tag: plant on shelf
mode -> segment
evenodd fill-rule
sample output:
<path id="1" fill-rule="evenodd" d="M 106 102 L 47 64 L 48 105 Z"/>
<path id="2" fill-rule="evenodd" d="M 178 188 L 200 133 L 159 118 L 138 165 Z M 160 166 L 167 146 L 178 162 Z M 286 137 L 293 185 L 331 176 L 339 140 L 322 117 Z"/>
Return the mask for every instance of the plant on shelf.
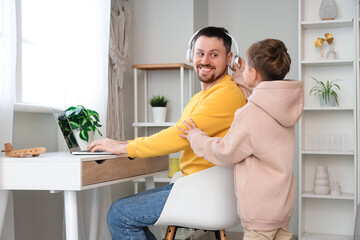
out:
<path id="1" fill-rule="evenodd" d="M 312 79 L 316 82 L 314 86 L 310 89 L 310 96 L 312 93 L 315 97 L 315 95 L 320 95 L 320 99 L 324 100 L 325 105 L 327 106 L 331 106 L 331 98 L 333 98 L 337 106 L 339 105 L 338 102 L 338 95 L 336 91 L 340 90 L 340 86 L 336 83 L 334 82 L 339 81 L 341 80 L 339 79 L 333 80 L 331 81 L 327 80 L 326 83 L 322 81 L 317 80 L 316 78 L 312 77 Z"/>
<path id="2" fill-rule="evenodd" d="M 321 58 L 323 58 L 324 50 L 324 44 L 325 40 L 329 45 L 331 45 L 334 39 L 333 36 L 333 34 L 329 33 L 325 33 L 325 38 L 318 37 L 315 41 L 314 43 L 315 47 L 319 47 L 321 56 Z"/>
<path id="3" fill-rule="evenodd" d="M 155 95 L 150 98 L 149 103 L 152 107 L 166 107 L 168 100 L 165 96 L 161 95 Z"/>
<path id="4" fill-rule="evenodd" d="M 150 104 L 152 108 L 153 120 L 155 122 L 165 122 L 166 120 L 166 116 L 167 110 L 166 105 L 167 107 L 168 100 L 165 96 L 161 95 L 155 95 L 150 98 L 149 103 Z"/>
<path id="5" fill-rule="evenodd" d="M 89 138 L 89 136 L 88 132 L 93 132 L 97 131 L 101 137 L 103 135 L 102 134 L 98 128 L 102 126 L 99 119 L 99 114 L 95 111 L 88 109 L 81 105 L 77 105 L 76 107 L 72 106 L 65 110 L 66 116 L 68 119 L 73 130 L 77 130 L 81 133 L 79 135 L 81 139 L 87 142 L 88 142 Z"/>

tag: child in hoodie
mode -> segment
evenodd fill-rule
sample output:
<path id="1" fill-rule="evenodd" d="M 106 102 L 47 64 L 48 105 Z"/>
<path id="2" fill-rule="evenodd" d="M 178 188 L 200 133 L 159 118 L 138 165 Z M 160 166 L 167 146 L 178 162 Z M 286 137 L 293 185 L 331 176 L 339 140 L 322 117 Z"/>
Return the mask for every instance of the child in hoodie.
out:
<path id="1" fill-rule="evenodd" d="M 187 129 L 179 129 L 184 133 L 180 136 L 187 138 L 195 154 L 219 166 L 225 166 L 234 164 L 235 182 L 235 190 L 238 201 L 238 212 L 245 230 L 244 240 L 265 239 L 287 240 L 292 238 L 292 234 L 288 227 L 294 209 L 295 193 L 296 189 L 293 169 L 295 142 L 295 134 L 294 127 L 302 114 L 303 104 L 303 90 L 301 81 L 283 79 L 289 71 L 291 60 L 286 47 L 282 41 L 275 39 L 266 39 L 251 45 L 246 54 L 246 63 L 241 59 L 241 67 L 237 66 L 239 78 L 233 80 L 240 84 L 244 81 L 250 87 L 254 87 L 253 92 L 250 96 L 246 105 L 236 111 L 234 120 L 227 135 L 223 138 L 217 137 L 209 138 L 207 134 L 196 127 L 196 123 L 191 119 L 186 123 Z"/>

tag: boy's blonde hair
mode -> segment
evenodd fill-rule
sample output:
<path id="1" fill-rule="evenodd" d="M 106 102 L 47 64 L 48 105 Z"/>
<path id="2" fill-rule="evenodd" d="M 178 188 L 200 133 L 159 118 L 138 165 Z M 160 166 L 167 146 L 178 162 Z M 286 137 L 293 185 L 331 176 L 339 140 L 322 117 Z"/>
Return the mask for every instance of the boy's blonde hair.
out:
<path id="1" fill-rule="evenodd" d="M 281 41 L 277 39 L 266 39 L 252 44 L 247 51 L 247 62 L 249 66 L 255 68 L 261 75 L 264 81 L 278 80 L 282 80 L 289 71 L 290 69 L 291 59 L 287 51 L 285 44 Z"/>

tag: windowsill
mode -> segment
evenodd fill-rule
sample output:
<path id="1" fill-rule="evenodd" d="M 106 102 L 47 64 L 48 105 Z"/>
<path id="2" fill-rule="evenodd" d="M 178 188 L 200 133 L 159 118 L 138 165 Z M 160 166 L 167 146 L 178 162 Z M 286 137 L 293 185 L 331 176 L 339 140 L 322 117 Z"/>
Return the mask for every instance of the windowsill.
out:
<path id="1" fill-rule="evenodd" d="M 14 112 L 24 112 L 41 113 L 51 113 L 52 111 L 52 107 L 39 105 L 26 103 L 15 103 L 14 106 Z"/>

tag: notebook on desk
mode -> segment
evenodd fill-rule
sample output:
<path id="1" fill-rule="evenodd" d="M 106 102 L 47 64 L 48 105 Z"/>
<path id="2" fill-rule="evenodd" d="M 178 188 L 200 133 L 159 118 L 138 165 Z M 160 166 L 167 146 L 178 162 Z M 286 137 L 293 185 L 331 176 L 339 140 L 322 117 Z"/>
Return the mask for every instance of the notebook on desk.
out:
<path id="1" fill-rule="evenodd" d="M 80 155 L 114 155 L 114 154 L 104 151 L 97 151 L 93 152 L 86 150 L 81 150 L 72 130 L 70 126 L 69 120 L 68 120 L 66 116 L 65 111 L 53 109 L 52 110 L 53 115 L 61 133 L 63 133 L 61 135 L 65 141 L 66 145 L 68 149 L 71 154 Z"/>

